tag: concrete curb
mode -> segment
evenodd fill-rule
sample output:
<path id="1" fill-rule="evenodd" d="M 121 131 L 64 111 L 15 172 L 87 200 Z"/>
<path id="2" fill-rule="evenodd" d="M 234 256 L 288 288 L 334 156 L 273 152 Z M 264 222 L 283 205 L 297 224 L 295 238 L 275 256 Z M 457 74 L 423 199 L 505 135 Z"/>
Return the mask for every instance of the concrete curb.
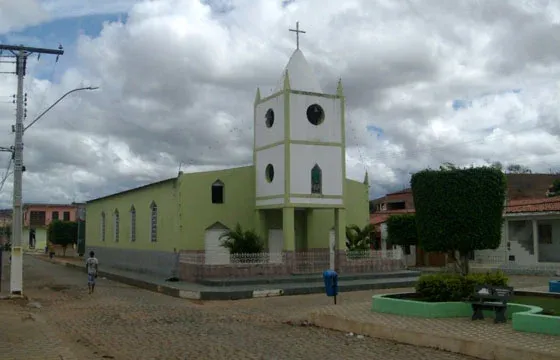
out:
<path id="1" fill-rule="evenodd" d="M 310 322 L 319 327 L 340 331 L 366 335 L 374 338 L 378 338 L 411 345 L 434 348 L 486 360 L 502 360 L 521 359 L 544 360 L 560 360 L 560 354 L 554 354 L 543 352 L 537 350 L 511 346 L 488 342 L 479 342 L 470 340 L 466 340 L 458 337 L 421 333 L 415 331 L 392 327 L 385 325 L 370 323 L 364 323 L 329 314 L 315 313 L 310 314 Z"/>

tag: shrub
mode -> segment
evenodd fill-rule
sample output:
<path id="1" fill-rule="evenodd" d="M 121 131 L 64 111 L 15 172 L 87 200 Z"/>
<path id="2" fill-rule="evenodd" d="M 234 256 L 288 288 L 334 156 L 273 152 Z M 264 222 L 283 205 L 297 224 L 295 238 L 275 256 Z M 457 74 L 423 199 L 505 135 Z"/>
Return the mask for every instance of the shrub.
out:
<path id="1" fill-rule="evenodd" d="M 227 249 L 231 254 L 250 253 L 261 253 L 264 249 L 264 242 L 260 236 L 253 230 L 244 230 L 239 223 L 237 223 L 235 229 L 226 231 L 220 236 L 221 246 Z"/>
<path id="2" fill-rule="evenodd" d="M 370 246 L 372 242 L 372 234 L 375 229 L 373 224 L 368 224 L 361 228 L 357 225 L 353 224 L 347 226 L 345 230 L 346 236 L 346 242 L 347 250 L 351 252 L 356 251 L 363 252 L 369 250 Z"/>
<path id="3" fill-rule="evenodd" d="M 476 285 L 508 286 L 508 279 L 503 272 L 498 271 L 493 273 L 475 273 L 464 276 L 459 274 L 451 273 L 442 273 L 422 275 L 416 285 L 416 291 L 420 298 L 426 301 L 433 302 L 464 301 L 468 299 L 474 292 Z"/>
<path id="4" fill-rule="evenodd" d="M 68 246 L 76 243 L 78 226 L 76 222 L 55 220 L 50 223 L 47 229 L 47 242 L 51 242 L 57 245 L 61 245 L 63 249 L 63 256 L 65 256 L 66 250 Z"/>

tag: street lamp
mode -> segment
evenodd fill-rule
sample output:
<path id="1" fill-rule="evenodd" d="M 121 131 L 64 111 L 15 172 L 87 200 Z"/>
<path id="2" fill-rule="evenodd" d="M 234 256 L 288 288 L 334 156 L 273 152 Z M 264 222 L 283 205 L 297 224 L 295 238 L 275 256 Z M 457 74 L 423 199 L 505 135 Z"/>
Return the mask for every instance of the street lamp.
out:
<path id="1" fill-rule="evenodd" d="M 23 162 L 23 133 L 34 124 L 50 110 L 71 93 L 84 90 L 95 90 L 99 87 L 82 87 L 71 90 L 64 94 L 55 102 L 38 116 L 28 125 L 24 128 L 23 123 L 21 93 L 23 78 L 18 80 L 18 109 L 16 118 L 15 135 L 15 142 L 13 150 L 14 168 L 13 203 L 13 229 L 12 254 L 10 280 L 10 290 L 12 295 L 21 295 L 23 282 L 23 263 L 22 240 L 23 230 L 22 201 L 22 184 Z"/>
<path id="2" fill-rule="evenodd" d="M 44 115 L 61 101 L 67 96 L 72 93 L 79 91 L 88 90 L 95 90 L 100 88 L 98 87 L 93 87 L 89 86 L 91 87 L 82 87 L 74 89 L 69 91 L 63 95 L 55 102 L 48 108 L 39 115 L 29 124 L 23 129 L 24 132 L 34 124 Z"/>

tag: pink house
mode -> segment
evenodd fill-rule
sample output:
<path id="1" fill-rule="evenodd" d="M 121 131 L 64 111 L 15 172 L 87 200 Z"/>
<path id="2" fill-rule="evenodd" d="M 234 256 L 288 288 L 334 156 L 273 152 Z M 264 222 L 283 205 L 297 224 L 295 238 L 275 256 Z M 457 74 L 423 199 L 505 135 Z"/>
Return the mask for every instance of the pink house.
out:
<path id="1" fill-rule="evenodd" d="M 30 249 L 44 249 L 46 245 L 47 226 L 54 220 L 69 221 L 76 221 L 77 217 L 77 212 L 78 206 L 74 204 L 44 204 L 30 203 L 23 206 L 23 242 L 24 246 Z"/>

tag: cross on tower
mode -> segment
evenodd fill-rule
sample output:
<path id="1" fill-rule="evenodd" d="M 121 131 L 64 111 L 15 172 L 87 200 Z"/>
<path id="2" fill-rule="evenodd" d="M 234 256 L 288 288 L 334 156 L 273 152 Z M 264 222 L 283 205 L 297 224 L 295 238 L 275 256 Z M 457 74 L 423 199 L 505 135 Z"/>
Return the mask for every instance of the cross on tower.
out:
<path id="1" fill-rule="evenodd" d="M 299 30 L 299 22 L 300 21 L 296 22 L 296 29 L 289 29 L 290 32 L 295 32 L 296 34 L 296 39 L 297 49 L 299 49 L 299 34 L 302 33 L 306 33 L 306 31 Z"/>

